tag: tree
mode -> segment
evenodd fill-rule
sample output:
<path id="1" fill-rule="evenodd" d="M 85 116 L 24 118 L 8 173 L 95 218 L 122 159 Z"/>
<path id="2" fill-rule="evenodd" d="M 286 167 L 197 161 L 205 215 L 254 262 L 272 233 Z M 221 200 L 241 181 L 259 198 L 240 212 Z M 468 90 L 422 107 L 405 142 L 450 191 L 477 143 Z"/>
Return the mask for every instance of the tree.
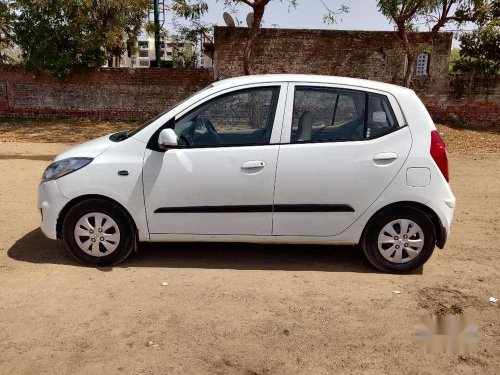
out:
<path id="1" fill-rule="evenodd" d="M 233 5 L 245 4 L 252 8 L 253 12 L 253 22 L 250 28 L 250 33 L 243 50 L 243 66 L 245 75 L 253 74 L 253 69 L 251 63 L 251 56 L 254 44 L 258 37 L 261 28 L 266 7 L 270 2 L 272 0 L 223 0 L 225 5 L 229 7 Z M 324 0 L 321 0 L 326 12 L 324 19 L 325 23 L 335 23 L 336 17 L 340 14 L 350 11 L 348 7 L 343 5 L 337 10 L 332 10 L 331 6 L 327 5 Z M 295 8 L 298 4 L 298 0 L 288 0 L 291 6 Z"/>
<path id="2" fill-rule="evenodd" d="M 452 73 L 454 69 L 454 65 L 456 62 L 460 57 L 460 49 L 458 48 L 452 48 L 451 50 L 450 57 L 450 61 L 448 69 L 449 74 L 450 73 Z"/>
<path id="3" fill-rule="evenodd" d="M 477 75 L 494 75 L 500 73 L 500 0 L 494 0 L 487 13 L 479 21 L 479 27 L 474 31 L 460 35 L 460 49 L 452 67 L 452 72 Z"/>
<path id="4" fill-rule="evenodd" d="M 15 15 L 13 11 L 11 2 L 7 1 L 1 1 L 0 4 L 0 63 L 4 63 L 9 61 L 9 57 L 6 52 L 13 47 L 13 26 L 15 18 Z"/>
<path id="5" fill-rule="evenodd" d="M 428 50 L 437 37 L 440 30 L 446 25 L 451 23 L 460 24 L 467 22 L 473 22 L 480 18 L 486 8 L 487 4 L 487 0 L 379 0 L 378 3 L 379 10 L 394 23 L 399 41 L 407 59 L 406 69 L 404 79 L 404 86 L 409 87 L 413 75 L 416 57 L 422 52 Z M 430 32 L 426 39 L 422 40 L 409 33 L 417 31 L 417 23 L 422 20 L 428 25 Z"/>
<path id="6" fill-rule="evenodd" d="M 27 67 L 47 72 L 61 79 L 71 74 L 76 67 L 95 68 L 102 66 L 112 56 L 120 56 L 125 48 L 125 41 L 128 40 L 129 45 L 134 45 L 146 17 L 149 1 L 145 0 L 17 0 L 17 7 L 18 19 L 15 25 L 16 42 L 20 46 L 23 58 Z"/>
<path id="7" fill-rule="evenodd" d="M 195 46 L 200 40 L 201 35 L 201 43 L 203 43 L 203 39 L 212 40 L 211 33 L 213 26 L 202 21 L 202 17 L 208 10 L 208 4 L 203 0 L 173 0 L 171 7 L 173 18 L 172 22 L 175 30 L 180 40 L 173 40 L 173 67 L 195 67 L 198 56 Z"/>

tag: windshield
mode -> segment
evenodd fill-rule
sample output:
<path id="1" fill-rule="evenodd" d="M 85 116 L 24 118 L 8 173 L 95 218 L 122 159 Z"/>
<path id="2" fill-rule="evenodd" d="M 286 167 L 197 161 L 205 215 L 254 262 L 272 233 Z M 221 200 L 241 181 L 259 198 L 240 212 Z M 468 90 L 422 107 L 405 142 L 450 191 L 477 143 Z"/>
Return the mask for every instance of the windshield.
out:
<path id="1" fill-rule="evenodd" d="M 153 118 L 147 121 L 143 124 L 137 128 L 126 133 L 126 138 L 133 136 L 148 126 L 155 121 L 174 108 L 180 105 L 188 100 L 194 96 L 202 92 L 207 90 L 214 86 L 211 84 L 198 91 L 181 101 L 177 103 L 173 106 L 162 112 Z"/>

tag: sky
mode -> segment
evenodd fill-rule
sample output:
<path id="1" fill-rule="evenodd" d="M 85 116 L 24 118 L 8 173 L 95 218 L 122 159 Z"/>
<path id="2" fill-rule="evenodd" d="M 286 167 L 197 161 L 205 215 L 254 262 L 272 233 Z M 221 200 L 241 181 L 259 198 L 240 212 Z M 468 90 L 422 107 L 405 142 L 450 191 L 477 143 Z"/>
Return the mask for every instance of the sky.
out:
<path id="1" fill-rule="evenodd" d="M 290 7 L 288 0 L 272 0 L 266 9 L 263 27 L 297 28 L 316 29 L 366 30 L 394 30 L 394 28 L 387 18 L 380 13 L 377 8 L 377 0 L 323 0 L 326 5 L 333 10 L 339 8 L 342 3 L 350 7 L 350 13 L 339 16 L 337 24 L 332 25 L 328 25 L 323 22 L 323 17 L 325 10 L 321 0 L 298 0 L 298 4 L 297 8 Z M 223 0 L 208 0 L 209 11 L 204 17 L 205 21 L 219 25 L 225 25 L 223 18 L 223 12 L 228 10 L 224 8 Z M 234 17 L 242 21 L 242 25 L 246 26 L 245 20 L 247 15 L 252 9 L 243 3 L 239 8 L 238 13 Z M 458 41 L 454 39 L 453 43 L 453 47 L 458 47 Z M 426 31 L 424 26 L 421 31 Z"/>

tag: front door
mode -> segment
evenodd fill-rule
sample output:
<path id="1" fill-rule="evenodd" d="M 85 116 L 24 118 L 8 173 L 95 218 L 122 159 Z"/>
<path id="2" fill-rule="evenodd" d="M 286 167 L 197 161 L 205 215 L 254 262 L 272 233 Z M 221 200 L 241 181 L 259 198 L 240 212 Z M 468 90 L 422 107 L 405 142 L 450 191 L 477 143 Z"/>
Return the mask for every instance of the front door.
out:
<path id="1" fill-rule="evenodd" d="M 319 86 L 291 86 L 283 129 L 282 145 L 280 149 L 276 181 L 273 229 L 273 235 L 298 236 L 336 236 L 351 225 L 383 192 L 403 166 L 411 147 L 411 136 L 395 101 L 388 94 Z"/>
<path id="2" fill-rule="evenodd" d="M 215 95 L 183 113 L 170 123 L 179 138 L 179 148 L 164 151 L 146 148 L 144 166 L 144 194 L 149 230 L 151 234 L 254 235 L 270 235 L 272 230 L 272 209 L 275 177 L 286 90 L 286 85 L 275 84 L 264 86 L 241 88 Z"/>

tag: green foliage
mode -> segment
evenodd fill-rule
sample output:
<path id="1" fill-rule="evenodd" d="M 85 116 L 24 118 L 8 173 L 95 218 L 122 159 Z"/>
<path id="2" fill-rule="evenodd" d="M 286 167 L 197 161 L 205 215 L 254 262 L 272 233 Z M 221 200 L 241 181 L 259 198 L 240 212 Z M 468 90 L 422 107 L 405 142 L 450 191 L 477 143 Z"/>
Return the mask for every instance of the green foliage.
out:
<path id="1" fill-rule="evenodd" d="M 188 42 L 179 40 L 174 40 L 172 48 L 173 48 L 172 61 L 174 69 L 175 67 L 183 68 L 194 68 L 196 65 L 196 61 L 198 56 L 192 44 Z"/>
<path id="2" fill-rule="evenodd" d="M 203 0 L 173 0 L 171 7 L 173 18 L 172 22 L 177 36 L 173 41 L 172 62 L 174 67 L 181 67 L 188 68 L 195 67 L 198 55 L 194 47 L 200 41 L 200 36 L 204 36 L 207 39 L 211 39 L 211 32 L 213 25 L 202 22 L 202 17 L 208 10 L 208 4 Z"/>
<path id="3" fill-rule="evenodd" d="M 17 0 L 17 7 L 18 19 L 15 26 L 16 42 L 21 48 L 24 61 L 27 67 L 46 72 L 60 78 L 64 78 L 71 74 L 76 67 L 95 68 L 102 66 L 111 55 L 121 53 L 125 48 L 126 38 L 130 45 L 134 45 L 147 13 L 148 0 Z"/>
<path id="4" fill-rule="evenodd" d="M 480 75 L 492 75 L 500 73 L 500 1 L 496 0 L 491 3 L 488 13 L 483 16 L 480 23 L 479 28 L 471 32 L 461 34 L 459 38 L 461 47 L 458 58 L 454 61 L 451 72 L 458 73 Z"/>
<path id="5" fill-rule="evenodd" d="M 456 62 L 460 57 L 460 49 L 458 48 L 452 48 L 450 55 L 450 61 L 448 69 L 449 73 L 452 73 L 454 68 L 454 65 Z"/>
<path id="6" fill-rule="evenodd" d="M 10 58 L 7 53 L 9 49 L 11 49 L 13 45 L 13 27 L 15 16 L 10 2 L 0 0 L 0 63 L 4 63 L 9 62 Z"/>

